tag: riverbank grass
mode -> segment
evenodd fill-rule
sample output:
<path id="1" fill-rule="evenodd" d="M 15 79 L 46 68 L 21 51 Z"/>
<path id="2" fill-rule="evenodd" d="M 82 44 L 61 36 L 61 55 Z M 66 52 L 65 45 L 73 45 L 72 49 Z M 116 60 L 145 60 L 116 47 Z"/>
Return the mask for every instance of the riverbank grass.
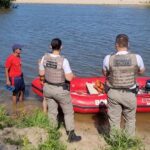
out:
<path id="1" fill-rule="evenodd" d="M 19 128 L 34 127 L 38 127 L 43 128 L 47 131 L 48 135 L 48 137 L 46 141 L 44 143 L 40 144 L 39 145 L 38 149 L 41 150 L 48 150 L 52 149 L 57 150 L 65 150 L 66 148 L 59 140 L 60 136 L 61 136 L 60 132 L 57 131 L 57 130 L 50 122 L 46 114 L 41 111 L 41 110 L 38 109 L 36 110 L 29 115 L 23 114 L 21 115 L 23 116 L 20 116 L 16 125 Z"/>
<path id="2" fill-rule="evenodd" d="M 15 121 L 8 116 L 4 106 L 0 106 L 0 129 L 2 129 L 6 127 L 11 127 L 15 125 Z"/>
<path id="3" fill-rule="evenodd" d="M 5 138 L 3 142 L 7 144 L 14 145 L 16 145 L 21 148 L 19 149 L 26 150 L 65 150 L 66 148 L 66 146 L 59 140 L 61 135 L 58 131 L 50 122 L 46 114 L 45 114 L 40 110 L 38 109 L 31 112 L 27 114 L 28 113 L 21 113 L 14 119 L 7 115 L 5 108 L 0 106 L 0 129 L 4 129 L 6 127 L 14 127 L 18 129 L 31 128 L 37 127 L 40 128 L 44 129 L 45 132 L 46 130 L 47 136 L 46 141 L 39 143 L 37 147 L 35 147 L 30 143 L 29 139 L 25 136 L 12 139 L 13 138 Z"/>
<path id="4" fill-rule="evenodd" d="M 109 146 L 106 150 L 145 150 L 144 145 L 141 140 L 142 139 L 140 139 L 137 137 L 131 137 L 127 135 L 125 131 L 121 130 L 114 129 L 112 132 L 112 134 L 109 138 L 108 136 L 106 137 L 105 138 L 105 139 Z"/>

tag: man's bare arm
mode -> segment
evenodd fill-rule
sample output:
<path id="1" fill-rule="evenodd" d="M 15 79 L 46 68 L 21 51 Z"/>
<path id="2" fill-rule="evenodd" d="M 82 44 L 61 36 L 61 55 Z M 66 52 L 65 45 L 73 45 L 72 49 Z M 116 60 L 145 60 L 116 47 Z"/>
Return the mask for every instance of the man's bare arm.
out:
<path id="1" fill-rule="evenodd" d="M 39 70 L 39 74 L 40 76 L 44 76 L 45 74 L 45 70 Z"/>
<path id="2" fill-rule="evenodd" d="M 103 69 L 102 68 L 102 73 L 105 77 L 108 76 L 108 71 L 107 71 Z"/>
<path id="3" fill-rule="evenodd" d="M 138 71 L 139 76 L 140 75 L 144 74 L 145 70 L 145 68 Z"/>
<path id="4" fill-rule="evenodd" d="M 69 73 L 64 75 L 66 76 L 65 77 L 67 81 L 71 81 L 75 76 L 73 73 Z"/>
<path id="5" fill-rule="evenodd" d="M 5 68 L 5 74 L 6 80 L 6 84 L 9 85 L 11 84 L 9 78 L 9 73 L 8 75 L 9 69 L 7 68 Z"/>

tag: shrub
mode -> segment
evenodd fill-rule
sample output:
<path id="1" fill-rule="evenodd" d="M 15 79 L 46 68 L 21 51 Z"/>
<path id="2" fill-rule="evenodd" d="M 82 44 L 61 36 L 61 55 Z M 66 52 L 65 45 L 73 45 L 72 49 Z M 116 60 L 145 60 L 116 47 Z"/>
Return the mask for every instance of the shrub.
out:
<path id="1" fill-rule="evenodd" d="M 121 130 L 117 130 L 115 128 L 112 132 L 111 136 L 109 137 L 105 137 L 106 142 L 108 143 L 110 147 L 106 149 L 109 150 L 144 150 L 144 146 L 142 142 L 139 138 L 135 137 L 131 137 L 126 134 L 125 131 Z"/>

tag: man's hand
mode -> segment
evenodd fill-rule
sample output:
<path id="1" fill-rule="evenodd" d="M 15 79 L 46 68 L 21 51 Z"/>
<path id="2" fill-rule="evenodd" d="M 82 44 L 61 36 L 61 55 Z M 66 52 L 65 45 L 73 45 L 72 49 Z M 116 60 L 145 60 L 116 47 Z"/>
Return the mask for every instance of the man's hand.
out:
<path id="1" fill-rule="evenodd" d="M 44 81 L 40 81 L 40 83 L 43 87 L 45 82 Z"/>
<path id="2" fill-rule="evenodd" d="M 45 82 L 45 76 L 43 75 L 39 75 L 40 79 L 40 82 L 43 86 Z"/>
<path id="3" fill-rule="evenodd" d="M 7 78 L 6 85 L 9 85 L 10 87 L 11 83 L 9 79 L 8 79 Z"/>

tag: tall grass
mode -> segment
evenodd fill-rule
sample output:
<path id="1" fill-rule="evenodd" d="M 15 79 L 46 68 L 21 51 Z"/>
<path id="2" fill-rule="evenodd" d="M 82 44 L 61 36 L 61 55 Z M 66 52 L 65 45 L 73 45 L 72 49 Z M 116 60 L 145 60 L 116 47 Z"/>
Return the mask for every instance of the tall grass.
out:
<path id="1" fill-rule="evenodd" d="M 126 134 L 125 131 L 121 130 L 117 130 L 115 128 L 112 132 L 111 136 L 109 137 L 105 137 L 105 139 L 109 146 L 109 147 L 105 149 L 107 150 L 143 150 L 145 149 L 143 144 L 141 140 L 139 138 L 135 137 L 131 137 Z"/>

